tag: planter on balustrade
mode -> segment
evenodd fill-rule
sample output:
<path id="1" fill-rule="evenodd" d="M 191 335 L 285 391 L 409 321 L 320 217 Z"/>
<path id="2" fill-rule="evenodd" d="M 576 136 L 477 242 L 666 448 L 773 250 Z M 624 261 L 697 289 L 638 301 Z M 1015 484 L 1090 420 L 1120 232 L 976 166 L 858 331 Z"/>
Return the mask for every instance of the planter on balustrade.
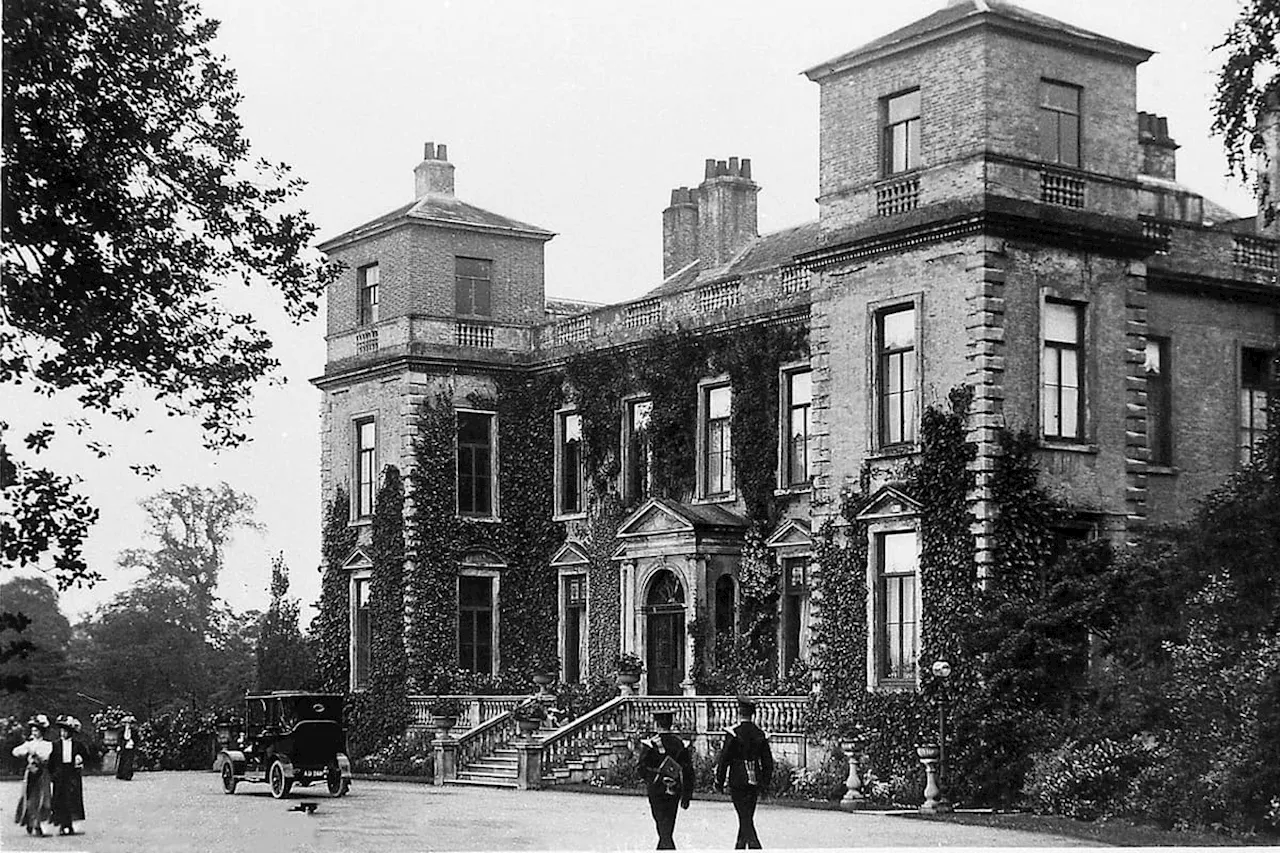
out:
<path id="1" fill-rule="evenodd" d="M 455 727 L 457 723 L 457 717 L 450 715 L 432 715 L 432 724 L 439 733 L 443 735 L 447 735 L 449 731 Z"/>
<path id="2" fill-rule="evenodd" d="M 526 737 L 530 736 L 539 730 L 542 721 L 533 719 L 517 719 L 516 721 L 520 734 Z"/>
<path id="3" fill-rule="evenodd" d="M 620 690 L 620 695 L 628 696 L 635 695 L 635 687 L 640 681 L 640 672 L 619 672 L 616 679 L 616 683 Z"/>

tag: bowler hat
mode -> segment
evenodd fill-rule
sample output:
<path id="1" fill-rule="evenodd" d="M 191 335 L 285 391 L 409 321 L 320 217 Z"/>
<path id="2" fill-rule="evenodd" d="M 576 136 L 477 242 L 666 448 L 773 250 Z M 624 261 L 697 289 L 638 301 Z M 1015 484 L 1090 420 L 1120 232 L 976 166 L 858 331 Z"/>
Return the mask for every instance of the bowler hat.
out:
<path id="1" fill-rule="evenodd" d="M 737 704 L 739 712 L 744 715 L 749 716 L 754 715 L 756 708 L 756 703 L 754 699 L 740 694 L 737 698 Z"/>

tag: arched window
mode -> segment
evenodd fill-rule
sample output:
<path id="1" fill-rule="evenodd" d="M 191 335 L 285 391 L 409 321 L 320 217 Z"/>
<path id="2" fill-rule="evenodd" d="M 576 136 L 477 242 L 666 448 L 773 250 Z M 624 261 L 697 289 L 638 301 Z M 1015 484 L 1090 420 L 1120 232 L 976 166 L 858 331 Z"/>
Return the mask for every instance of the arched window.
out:
<path id="1" fill-rule="evenodd" d="M 684 606 L 684 594 L 683 589 L 678 579 L 672 571 L 665 569 L 656 573 L 651 583 L 646 601 L 647 605 L 651 607 L 676 606 Z"/>
<path id="2" fill-rule="evenodd" d="M 736 610 L 735 580 L 731 575 L 723 574 L 717 580 L 715 586 L 715 629 L 718 636 L 730 634 L 735 630 Z"/>

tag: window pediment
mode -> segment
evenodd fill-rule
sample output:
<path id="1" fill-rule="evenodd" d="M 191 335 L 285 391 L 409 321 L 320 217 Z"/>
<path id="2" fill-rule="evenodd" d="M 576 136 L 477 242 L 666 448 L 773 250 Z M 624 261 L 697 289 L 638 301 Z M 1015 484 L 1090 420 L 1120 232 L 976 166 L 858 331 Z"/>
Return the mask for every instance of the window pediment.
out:
<path id="1" fill-rule="evenodd" d="M 507 564 L 502 558 L 490 551 L 481 549 L 475 549 L 464 553 L 459 562 L 463 567 L 482 568 L 505 568 Z"/>
<path id="2" fill-rule="evenodd" d="M 357 546 L 342 564 L 341 569 L 351 571 L 365 569 L 371 569 L 373 565 L 371 559 L 363 549 Z"/>
<path id="3" fill-rule="evenodd" d="M 856 520 L 863 522 L 889 518 L 894 518 L 919 515 L 921 508 L 921 504 L 894 486 L 884 486 L 872 496 L 866 507 L 856 516 Z"/>
<path id="4" fill-rule="evenodd" d="M 787 519 L 781 523 L 765 542 L 766 547 L 773 548 L 798 547 L 811 547 L 812 541 L 812 532 L 808 521 L 804 519 Z"/>
<path id="5" fill-rule="evenodd" d="M 565 542 L 552 558 L 551 563 L 551 568 L 561 568 L 585 566 L 590 562 L 586 553 L 580 543 L 570 540 Z"/>

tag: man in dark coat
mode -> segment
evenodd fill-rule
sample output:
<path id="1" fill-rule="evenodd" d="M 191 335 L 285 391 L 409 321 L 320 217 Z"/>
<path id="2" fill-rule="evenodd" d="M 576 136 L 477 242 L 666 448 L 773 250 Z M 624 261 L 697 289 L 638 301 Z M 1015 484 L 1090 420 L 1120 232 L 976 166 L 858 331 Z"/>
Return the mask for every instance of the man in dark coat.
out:
<path id="1" fill-rule="evenodd" d="M 123 729 L 119 751 L 116 778 L 127 781 L 133 779 L 137 741 L 137 722 L 135 716 L 127 715 L 122 719 Z"/>
<path id="2" fill-rule="evenodd" d="M 717 760 L 715 774 L 715 785 L 718 792 L 722 792 L 727 781 L 739 825 L 735 849 L 761 849 L 761 844 L 754 825 L 754 815 L 759 796 L 768 790 L 774 771 L 774 762 L 766 735 L 753 721 L 756 708 L 754 701 L 745 697 L 738 697 L 739 723 L 726 729 L 724 742 Z"/>
<path id="3" fill-rule="evenodd" d="M 661 711 L 654 713 L 654 722 L 658 732 L 642 742 L 638 763 L 638 772 L 646 784 L 647 794 L 658 835 L 657 849 L 676 849 L 673 836 L 677 813 L 677 807 L 687 809 L 692 796 L 694 785 L 694 773 L 691 754 L 686 743 L 672 732 L 673 712 Z"/>
<path id="4" fill-rule="evenodd" d="M 85 819 L 81 770 L 88 756 L 86 748 L 75 736 L 80 727 L 79 721 L 72 717 L 60 717 L 57 722 L 61 732 L 61 738 L 54 741 L 48 765 L 52 780 L 52 820 L 59 828 L 59 835 L 74 835 L 73 821 Z"/>

